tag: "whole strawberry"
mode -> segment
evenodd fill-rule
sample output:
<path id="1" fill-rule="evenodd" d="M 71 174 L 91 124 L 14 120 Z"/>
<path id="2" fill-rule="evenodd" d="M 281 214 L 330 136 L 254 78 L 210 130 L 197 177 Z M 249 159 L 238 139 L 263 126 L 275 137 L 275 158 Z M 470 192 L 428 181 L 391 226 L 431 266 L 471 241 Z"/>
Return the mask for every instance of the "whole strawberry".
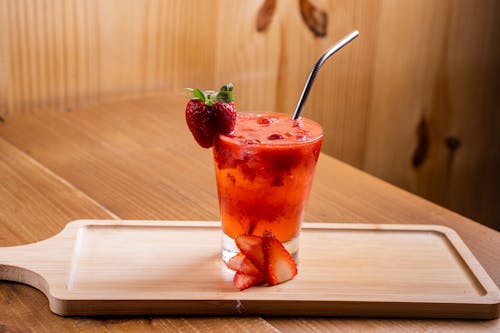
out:
<path id="1" fill-rule="evenodd" d="M 185 114 L 187 124 L 195 139 L 200 146 L 204 148 L 208 148 L 212 147 L 215 135 L 219 134 L 228 134 L 233 131 L 236 119 L 236 111 L 234 103 L 234 97 L 232 91 L 233 85 L 230 83 L 220 88 L 219 92 L 209 91 L 203 91 L 199 89 L 190 89 L 193 96 L 186 106 Z"/>

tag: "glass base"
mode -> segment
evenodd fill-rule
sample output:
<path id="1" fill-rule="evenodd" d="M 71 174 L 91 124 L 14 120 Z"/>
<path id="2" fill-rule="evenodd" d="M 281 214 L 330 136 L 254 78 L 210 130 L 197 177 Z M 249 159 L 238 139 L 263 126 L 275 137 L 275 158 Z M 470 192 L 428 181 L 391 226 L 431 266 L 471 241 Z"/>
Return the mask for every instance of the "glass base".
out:
<path id="1" fill-rule="evenodd" d="M 230 237 L 223 232 L 222 235 L 222 259 L 225 263 L 239 252 L 240 252 L 238 248 L 235 243 L 234 239 Z M 290 253 L 297 264 L 298 264 L 299 237 L 298 236 L 288 241 L 283 243 L 282 243 L 286 250 Z"/>

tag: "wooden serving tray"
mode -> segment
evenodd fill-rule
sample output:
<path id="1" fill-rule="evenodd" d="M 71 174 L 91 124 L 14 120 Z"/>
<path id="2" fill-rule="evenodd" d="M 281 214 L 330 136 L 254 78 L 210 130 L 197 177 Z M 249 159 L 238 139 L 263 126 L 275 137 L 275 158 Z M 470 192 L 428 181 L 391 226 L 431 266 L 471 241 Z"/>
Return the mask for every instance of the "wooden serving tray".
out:
<path id="1" fill-rule="evenodd" d="M 34 244 L 0 248 L 0 279 L 22 282 L 40 290 L 47 296 L 52 312 L 61 315 L 147 314 L 195 315 L 288 315 L 477 318 L 486 319 L 497 318 L 499 314 L 500 291 L 455 232 L 447 227 L 424 225 L 378 225 L 305 223 L 302 231 L 299 260 L 299 275 L 291 281 L 272 287 L 265 286 L 253 287 L 241 292 L 236 290 L 232 283 L 233 272 L 226 268 L 220 258 L 221 229 L 217 222 L 163 221 L 78 220 L 68 224 L 63 231 L 52 238 Z"/>

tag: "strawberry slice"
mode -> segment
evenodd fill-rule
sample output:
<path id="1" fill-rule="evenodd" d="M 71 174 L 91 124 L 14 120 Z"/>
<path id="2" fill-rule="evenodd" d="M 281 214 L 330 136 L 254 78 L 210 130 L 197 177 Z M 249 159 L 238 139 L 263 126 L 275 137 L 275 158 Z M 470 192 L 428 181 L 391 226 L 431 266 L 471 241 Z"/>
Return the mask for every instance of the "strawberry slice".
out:
<path id="1" fill-rule="evenodd" d="M 251 260 L 247 258 L 244 254 L 240 252 L 235 256 L 230 259 L 227 263 L 228 268 L 244 274 L 251 275 L 258 277 L 262 277 L 262 278 L 266 275 L 258 269 L 252 262 Z"/>
<path id="2" fill-rule="evenodd" d="M 280 242 L 270 232 L 263 235 L 263 248 L 265 260 L 265 268 L 267 283 L 272 286 L 292 279 L 297 273 L 297 269 L 296 264 L 293 258 Z"/>
<path id="3" fill-rule="evenodd" d="M 244 259 L 245 261 L 246 257 L 243 253 L 239 252 L 238 254 L 230 258 L 226 264 L 228 268 L 232 269 L 230 270 L 238 271 Z"/>
<path id="4" fill-rule="evenodd" d="M 265 278 L 262 276 L 257 276 L 245 274 L 241 272 L 237 271 L 233 279 L 234 284 L 240 291 L 248 288 L 252 286 L 259 285 L 265 282 Z"/>
<path id="5" fill-rule="evenodd" d="M 252 286 L 267 283 L 271 286 L 290 280 L 297 274 L 297 269 L 296 264 L 293 258 L 280 241 L 270 232 L 265 232 L 263 236 L 247 235 L 240 235 L 235 240 L 237 246 L 241 252 L 234 256 L 227 262 L 227 266 L 236 271 L 233 282 L 239 290 L 243 290 Z"/>
<path id="6" fill-rule="evenodd" d="M 265 272 L 265 263 L 263 243 L 263 238 L 259 236 L 251 235 L 239 235 L 235 240 L 237 246 L 240 250 L 255 266 L 260 272 Z"/>

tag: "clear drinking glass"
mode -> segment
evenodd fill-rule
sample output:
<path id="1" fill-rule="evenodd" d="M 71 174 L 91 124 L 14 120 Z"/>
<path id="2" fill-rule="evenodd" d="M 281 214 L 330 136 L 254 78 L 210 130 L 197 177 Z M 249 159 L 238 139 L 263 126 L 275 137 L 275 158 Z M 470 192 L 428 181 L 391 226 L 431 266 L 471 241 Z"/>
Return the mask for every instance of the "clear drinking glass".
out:
<path id="1" fill-rule="evenodd" d="M 238 252 L 234 239 L 241 234 L 262 235 L 264 231 L 270 231 L 280 240 L 291 254 L 296 258 L 299 247 L 298 243 L 300 230 L 312 183 L 315 168 L 319 155 L 323 138 L 323 131 L 320 125 L 303 117 L 293 121 L 288 114 L 264 114 L 238 113 L 235 129 L 231 135 L 218 135 L 215 140 L 213 152 L 223 234 L 222 247 L 222 258 L 226 262 Z"/>

